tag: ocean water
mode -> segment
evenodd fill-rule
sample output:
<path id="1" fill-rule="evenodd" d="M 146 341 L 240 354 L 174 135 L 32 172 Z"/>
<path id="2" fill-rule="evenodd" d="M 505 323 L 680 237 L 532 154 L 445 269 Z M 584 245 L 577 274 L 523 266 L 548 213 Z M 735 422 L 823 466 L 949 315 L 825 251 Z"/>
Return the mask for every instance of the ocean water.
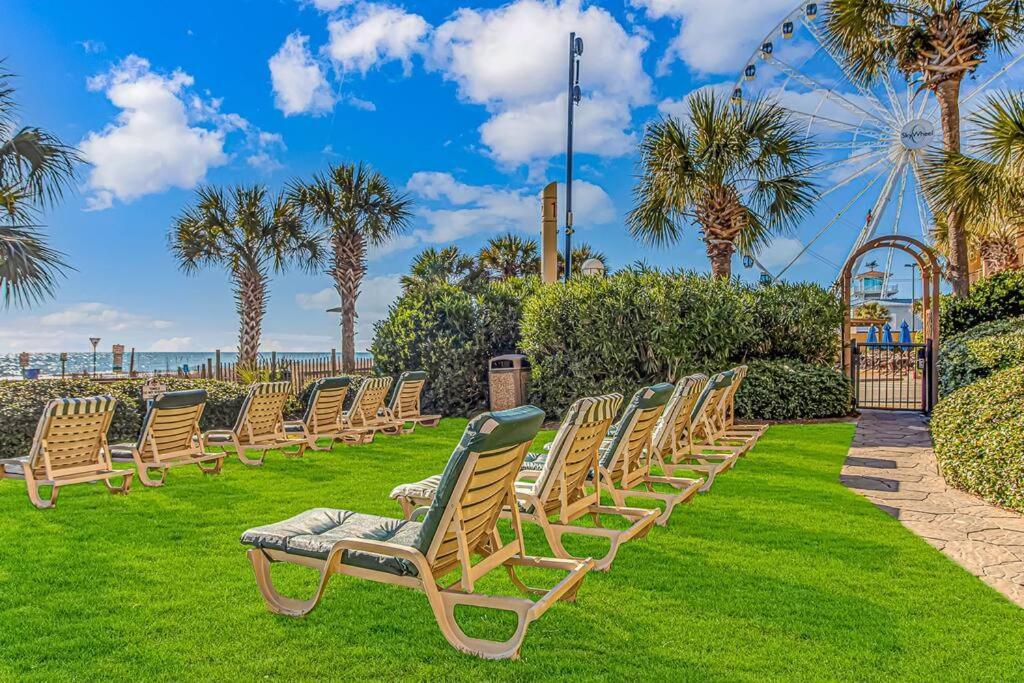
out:
<path id="1" fill-rule="evenodd" d="M 213 351 L 179 352 L 136 352 L 135 356 L 135 370 L 141 372 L 173 372 L 186 365 L 193 369 L 205 364 L 208 359 L 214 359 Z M 61 375 L 60 353 L 30 353 L 29 368 L 39 368 L 41 375 Z M 67 374 L 93 371 L 93 352 L 69 352 L 66 367 Z M 0 377 L 22 377 L 18 354 L 0 354 Z M 330 357 L 330 351 L 318 352 L 277 352 L 278 360 L 299 360 Z M 113 354 L 109 351 L 96 353 L 96 371 L 100 373 L 112 371 Z M 223 363 L 235 363 L 238 354 L 232 352 L 222 352 L 221 357 Z M 128 371 L 130 352 L 126 350 L 123 361 L 123 370 Z M 357 352 L 357 357 L 370 358 L 370 354 L 363 352 Z M 269 360 L 271 354 L 265 353 L 260 356 Z"/>

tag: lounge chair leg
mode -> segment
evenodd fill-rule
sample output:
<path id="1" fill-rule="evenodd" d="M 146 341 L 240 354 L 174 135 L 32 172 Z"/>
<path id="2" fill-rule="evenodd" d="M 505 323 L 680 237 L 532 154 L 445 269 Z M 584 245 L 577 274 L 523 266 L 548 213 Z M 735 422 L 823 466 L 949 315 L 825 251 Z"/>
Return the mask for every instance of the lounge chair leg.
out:
<path id="1" fill-rule="evenodd" d="M 150 468 L 149 466 L 143 465 L 139 465 L 137 468 L 139 474 L 139 478 L 144 487 L 160 487 L 164 485 L 167 476 L 168 468 Z M 149 476 L 149 471 L 152 469 L 157 469 L 160 473 L 159 478 L 153 478 Z"/>
<path id="2" fill-rule="evenodd" d="M 49 509 L 54 507 L 59 493 L 59 487 L 55 486 L 51 486 L 50 496 L 45 500 L 40 494 L 40 490 L 41 486 L 35 481 L 26 467 L 25 474 L 25 479 L 29 498 L 33 505 L 39 509 Z"/>
<path id="3" fill-rule="evenodd" d="M 331 575 L 328 569 L 328 562 L 320 571 L 320 578 L 317 589 L 312 597 L 306 600 L 299 600 L 281 595 L 274 587 L 270 573 L 270 561 L 261 549 L 251 549 L 247 553 L 253 567 L 258 587 L 270 611 L 284 616 L 299 617 L 305 616 L 316 607 L 322 596 Z"/>
<path id="4" fill-rule="evenodd" d="M 244 464 L 251 467 L 258 467 L 263 465 L 266 455 L 266 450 L 261 451 L 261 456 L 257 459 L 253 459 L 246 456 L 244 448 L 240 444 L 236 444 L 236 454 L 240 461 Z"/>
<path id="5" fill-rule="evenodd" d="M 442 633 L 450 644 L 460 651 L 486 659 L 518 659 L 519 651 L 529 624 L 532 620 L 530 613 L 533 603 L 525 599 L 497 598 L 480 595 L 440 591 L 428 586 L 427 591 L 429 600 Z M 517 618 L 516 630 L 509 639 L 500 642 L 469 637 L 457 623 L 454 612 L 456 607 L 462 604 L 513 612 Z"/>
<path id="6" fill-rule="evenodd" d="M 104 479 L 103 482 L 109 492 L 116 495 L 119 494 L 127 494 L 130 490 L 135 471 L 124 471 L 124 473 L 120 475 L 122 479 L 122 483 L 120 486 L 116 486 L 111 483 L 110 479 Z"/>
<path id="7" fill-rule="evenodd" d="M 211 475 L 221 474 L 224 460 L 223 457 L 215 460 L 213 466 L 206 466 L 205 463 L 201 462 L 196 463 L 199 468 L 204 474 Z"/>

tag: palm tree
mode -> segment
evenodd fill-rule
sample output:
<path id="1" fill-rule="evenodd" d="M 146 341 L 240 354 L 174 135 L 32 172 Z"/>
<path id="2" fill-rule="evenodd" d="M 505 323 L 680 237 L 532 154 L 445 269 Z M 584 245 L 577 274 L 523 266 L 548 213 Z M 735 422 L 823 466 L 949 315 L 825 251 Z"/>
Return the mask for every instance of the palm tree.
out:
<path id="1" fill-rule="evenodd" d="M 1017 240 L 1024 230 L 1019 216 L 1015 219 L 1008 218 L 1006 214 L 997 210 L 993 210 L 986 215 L 975 216 L 967 219 L 966 229 L 969 257 L 972 261 L 976 258 L 981 262 L 982 276 L 986 277 L 1010 269 L 1020 267 L 1019 249 L 1017 245 Z M 938 216 L 931 234 L 933 245 L 938 253 L 948 259 L 949 253 L 948 230 L 942 217 Z"/>
<path id="2" fill-rule="evenodd" d="M 1024 8 L 1019 0 L 831 0 L 823 31 L 826 44 L 839 52 L 855 78 L 871 82 L 893 65 L 909 78 L 915 75 L 920 77 L 920 90 L 933 90 L 939 106 L 944 146 L 948 152 L 960 152 L 961 138 L 959 99 L 962 79 L 984 62 L 988 49 L 1005 50 L 1017 42 L 1024 27 Z M 967 241 L 963 217 L 954 206 L 948 213 L 947 223 L 950 248 L 949 270 L 955 296 L 965 296 L 969 290 Z"/>
<path id="3" fill-rule="evenodd" d="M 582 275 L 582 267 L 584 262 L 592 258 L 599 260 L 604 264 L 606 273 L 608 270 L 608 260 L 605 254 L 597 250 L 585 242 L 581 242 L 572 248 L 572 276 Z M 564 275 L 565 269 L 565 258 L 560 250 L 557 255 L 558 273 L 560 277 Z"/>
<path id="4" fill-rule="evenodd" d="M 934 246 L 948 258 L 951 251 L 947 218 L 954 207 L 964 220 L 969 257 L 980 257 L 986 274 L 993 274 L 1020 265 L 1016 240 L 1024 225 L 1024 97 L 1016 92 L 991 97 L 969 118 L 978 156 L 970 156 L 958 151 L 947 150 L 929 155 L 924 171 L 924 182 L 931 204 L 936 210 L 936 226 L 932 234 Z"/>
<path id="5" fill-rule="evenodd" d="M 73 190 L 76 177 L 76 167 L 82 160 L 78 150 L 63 143 L 54 135 L 37 127 L 18 127 L 11 74 L 3 69 L 0 61 L 0 293 L 5 309 L 12 303 L 27 307 L 53 295 L 58 278 L 67 267 L 62 254 L 47 246 L 36 225 L 38 214 L 59 202 L 66 191 Z"/>
<path id="6" fill-rule="evenodd" d="M 540 273 L 540 259 L 537 241 L 516 235 L 512 233 L 508 234 L 492 238 L 487 243 L 480 251 L 478 257 L 481 267 L 485 269 L 490 277 L 497 280 L 505 280 L 516 277 Z"/>
<path id="7" fill-rule="evenodd" d="M 688 98 L 689 111 L 686 121 L 670 117 L 649 124 L 641 144 L 640 178 L 634 190 L 635 205 L 627 219 L 632 235 L 649 243 L 666 246 L 681 239 L 685 223 L 693 219 L 700 226 L 714 277 L 730 278 L 732 255 L 738 246 L 742 252 L 752 252 L 766 244 L 775 233 L 791 228 L 812 206 L 816 193 L 807 173 L 811 145 L 785 111 L 770 101 L 754 100 L 734 106 L 712 92 L 698 91 Z"/>
<path id="8" fill-rule="evenodd" d="M 329 272 L 341 301 L 342 317 L 342 368 L 344 372 L 353 372 L 355 364 L 355 340 L 356 304 L 366 269 L 367 246 L 380 246 L 409 228 L 412 200 L 397 191 L 387 178 L 361 163 L 355 164 L 342 164 L 330 167 L 326 173 L 317 173 L 307 184 L 296 180 L 289 186 L 289 194 L 315 222 L 323 226 L 328 232 L 332 251 Z"/>
<path id="9" fill-rule="evenodd" d="M 255 368 L 260 342 L 262 320 L 266 310 L 267 290 L 271 272 L 279 272 L 292 264 L 312 273 L 322 265 L 323 253 L 320 237 L 307 230 L 301 211 L 282 194 L 273 198 L 263 186 L 236 186 L 227 191 L 210 186 L 197 189 L 195 204 L 186 208 L 174 221 L 169 237 L 170 247 L 183 271 L 190 275 L 207 266 L 221 266 L 227 270 L 233 282 L 237 309 L 240 318 L 238 360 L 239 369 L 250 370 Z"/>
<path id="10" fill-rule="evenodd" d="M 472 255 L 462 252 L 455 244 L 439 250 L 432 247 L 426 249 L 414 258 L 408 274 L 401 277 L 401 284 L 405 292 L 423 290 L 432 284 L 444 283 L 474 292 L 483 282 L 485 275 Z"/>
<path id="11" fill-rule="evenodd" d="M 891 321 L 891 314 L 889 309 L 879 302 L 869 302 L 859 305 L 855 311 L 855 317 L 869 319 Z"/>

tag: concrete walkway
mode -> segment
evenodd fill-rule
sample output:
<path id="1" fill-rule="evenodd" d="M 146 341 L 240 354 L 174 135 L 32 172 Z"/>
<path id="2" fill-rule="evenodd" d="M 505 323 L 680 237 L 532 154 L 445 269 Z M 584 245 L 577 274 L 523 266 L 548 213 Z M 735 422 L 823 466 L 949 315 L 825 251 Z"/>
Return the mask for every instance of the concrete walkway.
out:
<path id="1" fill-rule="evenodd" d="M 1005 595 L 1019 606 L 1024 607 L 1024 516 L 992 505 L 973 495 L 948 487 L 938 469 L 927 424 L 921 415 L 908 412 L 865 411 L 859 420 L 853 443 L 841 474 L 841 481 L 848 487 L 863 495 L 959 564 Z"/>

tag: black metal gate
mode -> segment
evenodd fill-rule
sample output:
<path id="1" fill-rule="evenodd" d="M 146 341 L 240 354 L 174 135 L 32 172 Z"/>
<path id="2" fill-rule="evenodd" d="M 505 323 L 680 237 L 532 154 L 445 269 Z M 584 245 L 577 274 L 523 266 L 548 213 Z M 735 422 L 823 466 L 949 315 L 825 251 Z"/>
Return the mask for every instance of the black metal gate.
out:
<path id="1" fill-rule="evenodd" d="M 856 407 L 861 409 L 913 410 L 929 413 L 932 407 L 929 389 L 932 369 L 932 351 L 930 343 L 919 344 L 879 343 L 858 344 L 855 340 L 850 343 L 851 377 L 854 386 Z"/>

